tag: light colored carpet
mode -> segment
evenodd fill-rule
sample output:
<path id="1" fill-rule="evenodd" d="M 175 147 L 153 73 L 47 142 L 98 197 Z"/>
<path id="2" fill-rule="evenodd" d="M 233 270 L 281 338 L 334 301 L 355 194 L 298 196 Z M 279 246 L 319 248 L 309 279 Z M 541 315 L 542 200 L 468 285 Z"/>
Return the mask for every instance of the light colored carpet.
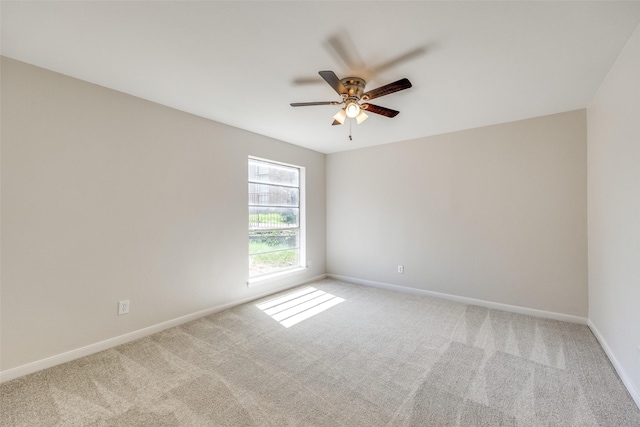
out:
<path id="1" fill-rule="evenodd" d="M 334 305 L 316 315 L 286 328 L 255 305 L 275 297 L 243 305 L 112 349 L 3 384 L 0 388 L 2 426 L 454 426 L 640 426 L 640 413 L 587 326 L 542 319 L 435 299 L 404 294 L 328 280 L 308 285 L 335 296 Z M 273 306 L 270 314 L 283 311 Z"/>

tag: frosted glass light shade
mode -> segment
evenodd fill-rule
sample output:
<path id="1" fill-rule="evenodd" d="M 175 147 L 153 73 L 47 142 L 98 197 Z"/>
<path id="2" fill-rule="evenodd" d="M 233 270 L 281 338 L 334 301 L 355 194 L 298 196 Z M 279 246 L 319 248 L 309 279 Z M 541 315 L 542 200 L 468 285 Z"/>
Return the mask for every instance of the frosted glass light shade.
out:
<path id="1" fill-rule="evenodd" d="M 368 114 L 367 116 L 364 111 L 359 111 L 361 112 L 357 115 L 356 120 L 357 124 L 359 124 L 366 120 L 368 118 Z"/>
<path id="2" fill-rule="evenodd" d="M 356 118 L 360 113 L 360 106 L 355 102 L 352 101 L 347 104 L 345 108 L 346 112 L 346 116 L 350 118 Z"/>
<path id="3" fill-rule="evenodd" d="M 346 113 L 344 109 L 341 109 L 337 114 L 333 116 L 334 120 L 336 120 L 338 123 L 343 124 L 347 114 Z"/>

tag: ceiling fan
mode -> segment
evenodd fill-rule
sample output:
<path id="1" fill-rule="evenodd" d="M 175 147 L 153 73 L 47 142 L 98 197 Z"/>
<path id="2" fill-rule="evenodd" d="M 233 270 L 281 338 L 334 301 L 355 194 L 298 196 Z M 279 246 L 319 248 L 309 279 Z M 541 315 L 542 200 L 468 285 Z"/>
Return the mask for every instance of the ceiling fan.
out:
<path id="1" fill-rule="evenodd" d="M 334 117 L 333 125 L 339 125 L 343 124 L 346 118 L 355 118 L 358 125 L 368 118 L 368 116 L 365 111 L 381 115 L 392 118 L 398 115 L 399 111 L 368 103 L 367 101 L 413 87 L 409 80 L 405 78 L 369 91 L 364 93 L 366 83 L 365 80 L 357 77 L 347 77 L 340 80 L 333 71 L 320 71 L 319 74 L 341 97 L 342 101 L 313 102 L 291 103 L 291 107 L 326 105 L 340 105 L 344 104 L 344 106 Z"/>

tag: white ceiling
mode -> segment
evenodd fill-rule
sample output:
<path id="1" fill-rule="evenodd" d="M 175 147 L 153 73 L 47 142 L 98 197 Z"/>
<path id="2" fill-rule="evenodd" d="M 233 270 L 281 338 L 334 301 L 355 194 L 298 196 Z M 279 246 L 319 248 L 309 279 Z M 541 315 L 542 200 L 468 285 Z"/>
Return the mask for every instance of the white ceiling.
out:
<path id="1" fill-rule="evenodd" d="M 583 108 L 588 105 L 613 62 L 640 21 L 640 2 L 403 2 L 397 1 L 307 2 L 5 2 L 0 5 L 2 55 L 150 100 L 207 118 L 326 153 L 370 146 Z M 373 103 L 401 111 L 394 120 L 373 114 L 362 125 L 353 124 L 353 141 L 348 141 L 349 125 L 330 126 L 339 106 L 291 107 L 290 102 L 339 100 L 337 95 L 316 73 L 321 70 L 334 70 L 339 77 L 358 76 L 366 78 L 368 90 L 405 77 L 413 83 L 413 88 L 377 99 Z M 350 45 L 349 58 L 342 58 L 333 47 Z"/>

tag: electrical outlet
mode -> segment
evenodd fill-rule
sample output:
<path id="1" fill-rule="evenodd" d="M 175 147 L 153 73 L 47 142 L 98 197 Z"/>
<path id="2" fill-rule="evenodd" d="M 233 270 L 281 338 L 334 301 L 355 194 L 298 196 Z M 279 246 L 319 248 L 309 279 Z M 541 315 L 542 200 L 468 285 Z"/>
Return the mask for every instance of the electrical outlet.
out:
<path id="1" fill-rule="evenodd" d="M 119 301 L 118 306 L 118 315 L 122 315 L 130 313 L 129 312 L 130 304 L 129 300 L 122 300 L 124 301 Z"/>
<path id="2" fill-rule="evenodd" d="M 397 268 L 397 272 L 400 274 L 404 274 L 404 266 L 400 265 Z"/>

